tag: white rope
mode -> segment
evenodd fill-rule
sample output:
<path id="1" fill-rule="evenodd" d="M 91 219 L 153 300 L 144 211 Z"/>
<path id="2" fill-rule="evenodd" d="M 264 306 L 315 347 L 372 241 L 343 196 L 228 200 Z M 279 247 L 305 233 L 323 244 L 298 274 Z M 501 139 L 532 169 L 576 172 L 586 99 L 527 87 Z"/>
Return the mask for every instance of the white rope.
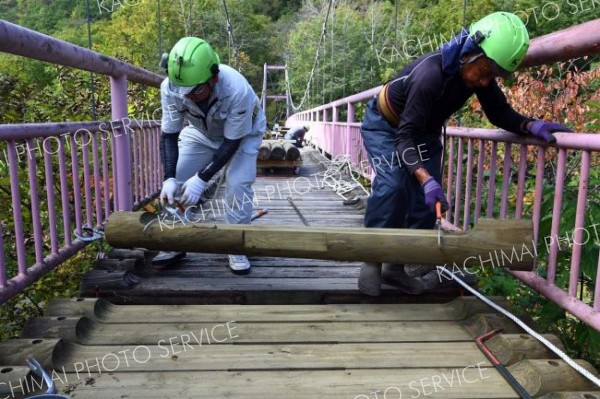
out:
<path id="1" fill-rule="evenodd" d="M 441 266 L 437 266 L 438 273 L 444 274 L 447 278 L 456 280 L 459 284 L 489 306 L 506 316 L 522 328 L 531 335 L 537 339 L 577 371 L 595 384 L 600 387 L 600 379 L 578 364 L 560 349 L 527 325 L 510 312 L 504 309 L 490 300 L 456 276 L 456 274 Z"/>
<path id="2" fill-rule="evenodd" d="M 328 186 L 337 194 L 345 200 L 347 199 L 344 195 L 357 188 L 361 189 L 368 195 L 369 193 L 359 181 L 354 177 L 354 173 L 358 173 L 350 162 L 350 157 L 347 155 L 339 155 L 329 162 L 321 161 L 320 164 L 323 164 L 326 168 L 326 170 L 316 175 L 321 177 L 322 184 Z M 343 179 L 343 174 L 346 168 L 353 182 L 349 182 Z"/>

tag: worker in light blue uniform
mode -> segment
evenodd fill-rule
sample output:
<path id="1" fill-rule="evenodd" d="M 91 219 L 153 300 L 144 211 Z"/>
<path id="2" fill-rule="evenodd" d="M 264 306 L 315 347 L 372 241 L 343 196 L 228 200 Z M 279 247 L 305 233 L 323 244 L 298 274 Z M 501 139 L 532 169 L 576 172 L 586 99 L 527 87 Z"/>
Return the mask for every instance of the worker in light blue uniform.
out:
<path id="1" fill-rule="evenodd" d="M 252 185 L 255 181 L 258 150 L 266 127 L 266 119 L 258 98 L 244 76 L 229 66 L 221 64 L 218 56 L 206 41 L 193 37 L 184 37 L 176 44 L 169 54 L 167 65 L 168 77 L 161 84 L 162 119 L 161 152 L 164 170 L 164 181 L 160 199 L 173 205 L 177 199 L 185 207 L 195 206 L 199 201 L 210 179 L 222 168 L 228 164 L 226 172 L 225 219 L 226 224 L 249 224 L 252 212 L 253 191 Z M 244 255 L 229 255 L 229 264 L 232 271 L 238 273 L 248 272 L 250 268 L 249 260 Z"/>

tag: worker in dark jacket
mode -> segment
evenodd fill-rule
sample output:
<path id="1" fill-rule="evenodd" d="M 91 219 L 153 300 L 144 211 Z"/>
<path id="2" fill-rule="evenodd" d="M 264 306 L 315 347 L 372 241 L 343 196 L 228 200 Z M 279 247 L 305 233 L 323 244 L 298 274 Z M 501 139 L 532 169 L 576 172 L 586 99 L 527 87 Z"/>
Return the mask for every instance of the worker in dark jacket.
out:
<path id="1" fill-rule="evenodd" d="M 289 129 L 287 133 L 285 134 L 284 139 L 292 142 L 296 147 L 301 148 L 303 147 L 304 138 L 306 133 L 309 129 L 309 126 L 296 126 Z"/>
<path id="2" fill-rule="evenodd" d="M 521 135 L 532 135 L 551 143 L 556 142 L 552 132 L 571 130 L 559 124 L 528 118 L 513 110 L 494 79 L 499 76 L 506 76 L 513 72 L 525 57 L 529 44 L 529 38 L 525 25 L 516 15 L 504 12 L 496 12 L 485 17 L 434 52 L 424 55 L 404 68 L 399 75 L 385 84 L 378 96 L 369 101 L 361 127 L 361 134 L 372 166 L 376 173 L 365 216 L 365 227 L 392 228 L 431 229 L 435 224 L 435 204 L 440 201 L 443 211 L 448 210 L 448 204 L 441 186 L 443 146 L 440 139 L 445 121 L 455 112 L 460 109 L 473 94 L 477 96 L 490 122 L 503 129 Z M 361 269 L 358 286 L 363 293 L 374 296 L 379 295 L 382 280 L 413 294 L 423 293 L 435 270 L 422 277 L 409 277 L 404 266 L 365 262 Z"/>

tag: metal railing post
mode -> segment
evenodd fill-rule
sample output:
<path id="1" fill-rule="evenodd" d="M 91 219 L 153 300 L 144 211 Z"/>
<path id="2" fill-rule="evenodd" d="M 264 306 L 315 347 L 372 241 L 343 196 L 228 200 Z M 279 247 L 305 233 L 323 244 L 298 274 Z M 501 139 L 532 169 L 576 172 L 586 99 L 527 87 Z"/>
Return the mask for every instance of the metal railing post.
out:
<path id="1" fill-rule="evenodd" d="M 115 163 L 114 174 L 116 192 L 115 193 L 115 210 L 122 211 L 132 210 L 133 205 L 133 201 L 131 181 L 131 161 L 129 131 L 129 126 L 121 126 L 115 129 L 113 126 L 114 160 Z M 122 121 L 128 117 L 127 100 L 127 80 L 126 76 L 110 77 L 111 89 L 112 117 L 113 121 Z"/>

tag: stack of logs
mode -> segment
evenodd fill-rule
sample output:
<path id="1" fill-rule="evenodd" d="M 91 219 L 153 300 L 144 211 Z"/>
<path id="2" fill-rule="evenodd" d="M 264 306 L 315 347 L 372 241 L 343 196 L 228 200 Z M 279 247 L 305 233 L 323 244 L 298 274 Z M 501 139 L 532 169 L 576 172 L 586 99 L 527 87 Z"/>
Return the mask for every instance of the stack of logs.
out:
<path id="1" fill-rule="evenodd" d="M 300 151 L 295 145 L 288 141 L 284 140 L 263 140 L 259 150 L 258 159 L 263 161 L 268 160 L 285 161 L 295 161 L 300 159 Z"/>

